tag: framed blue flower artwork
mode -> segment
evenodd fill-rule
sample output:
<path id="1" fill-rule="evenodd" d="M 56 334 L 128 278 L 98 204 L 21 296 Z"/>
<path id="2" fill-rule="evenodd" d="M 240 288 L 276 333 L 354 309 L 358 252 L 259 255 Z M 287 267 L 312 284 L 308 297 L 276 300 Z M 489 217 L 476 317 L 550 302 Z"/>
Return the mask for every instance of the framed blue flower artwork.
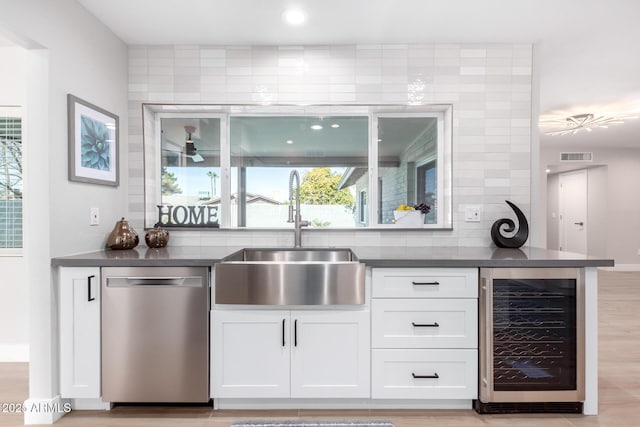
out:
<path id="1" fill-rule="evenodd" d="M 69 180 L 97 184 L 115 186 L 119 186 L 119 137 L 118 116 L 68 93 L 68 129 L 69 151 Z"/>

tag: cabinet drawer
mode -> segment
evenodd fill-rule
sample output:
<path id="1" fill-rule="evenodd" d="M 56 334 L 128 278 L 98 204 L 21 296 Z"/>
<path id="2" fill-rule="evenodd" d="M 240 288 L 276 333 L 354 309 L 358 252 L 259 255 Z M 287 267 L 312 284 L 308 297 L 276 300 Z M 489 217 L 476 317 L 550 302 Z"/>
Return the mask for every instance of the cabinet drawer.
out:
<path id="1" fill-rule="evenodd" d="M 385 399 L 473 399 L 477 398 L 477 350 L 383 350 L 373 349 L 372 354 L 372 398 Z"/>
<path id="2" fill-rule="evenodd" d="M 477 348 L 477 299 L 372 299 L 372 348 Z"/>
<path id="3" fill-rule="evenodd" d="M 450 268 L 430 268 L 426 269 L 418 268 L 412 269 L 390 268 L 373 268 L 372 273 L 372 297 L 401 298 L 405 297 L 417 298 L 476 298 L 478 294 L 478 270 L 473 268 L 466 269 Z"/>

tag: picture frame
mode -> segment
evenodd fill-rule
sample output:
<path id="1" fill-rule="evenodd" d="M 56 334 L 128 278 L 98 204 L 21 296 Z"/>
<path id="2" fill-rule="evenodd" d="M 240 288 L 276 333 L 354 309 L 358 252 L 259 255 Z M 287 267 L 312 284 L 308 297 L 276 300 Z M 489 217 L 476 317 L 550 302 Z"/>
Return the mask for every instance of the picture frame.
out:
<path id="1" fill-rule="evenodd" d="M 73 95 L 68 93 L 67 97 L 68 109 L 68 153 L 69 157 L 68 168 L 68 180 L 102 185 L 119 186 L 119 120 L 118 116 Z"/>

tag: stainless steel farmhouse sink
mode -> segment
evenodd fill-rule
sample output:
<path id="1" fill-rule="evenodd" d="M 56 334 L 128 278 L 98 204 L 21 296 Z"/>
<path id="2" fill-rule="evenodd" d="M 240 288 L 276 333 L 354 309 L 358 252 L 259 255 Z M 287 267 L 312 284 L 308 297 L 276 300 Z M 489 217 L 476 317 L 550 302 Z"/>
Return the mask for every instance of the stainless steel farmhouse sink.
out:
<path id="1" fill-rule="evenodd" d="M 365 269 L 350 249 L 320 248 L 251 248 L 238 251 L 223 259 L 215 268 L 215 304 L 284 305 L 345 305 L 364 304 L 365 295 L 364 286 Z"/>

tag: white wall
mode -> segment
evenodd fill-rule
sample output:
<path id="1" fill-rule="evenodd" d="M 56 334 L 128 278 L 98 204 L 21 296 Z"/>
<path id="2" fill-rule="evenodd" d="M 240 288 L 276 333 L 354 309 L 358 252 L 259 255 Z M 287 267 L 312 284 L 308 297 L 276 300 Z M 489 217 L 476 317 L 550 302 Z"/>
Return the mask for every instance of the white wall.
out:
<path id="1" fill-rule="evenodd" d="M 30 309 L 30 399 L 49 399 L 57 393 L 57 349 L 55 344 L 57 317 L 55 307 L 56 299 L 51 280 L 50 257 L 94 250 L 103 247 L 106 236 L 117 219 L 126 212 L 127 164 L 127 51 L 125 45 L 74 0 L 24 0 L 18 1 L 0 0 L 0 29 L 30 48 L 27 63 L 27 121 L 25 139 L 25 235 L 26 259 L 29 277 Z M 120 116 L 120 136 L 121 186 L 116 188 L 69 182 L 67 178 L 67 97 L 69 92 Z M 102 226 L 88 227 L 89 207 L 100 207 Z M 32 414 L 36 417 L 46 414 Z"/>
<path id="2" fill-rule="evenodd" d="M 520 206 L 527 216 L 530 212 L 531 164 L 532 46 L 527 44 L 480 44 L 465 44 L 304 46 L 133 46 L 129 48 L 130 149 L 129 180 L 129 215 L 134 227 L 141 228 L 144 220 L 144 186 L 142 126 L 142 103 L 249 104 L 269 102 L 275 104 L 401 104 L 416 103 L 453 105 L 453 230 L 409 232 L 364 230 L 303 232 L 303 245 L 490 246 L 490 227 L 496 219 L 514 215 L 504 200 L 510 200 Z M 172 231 L 172 245 L 292 245 L 292 232 L 208 230 L 204 231 Z M 466 205 L 482 206 L 482 222 L 467 222 L 462 220 Z"/>
<path id="3" fill-rule="evenodd" d="M 102 247 L 107 235 L 118 219 L 126 213 L 127 163 L 127 58 L 125 45 L 74 0 L 67 0 L 51 2 L 44 0 L 23 0 L 19 2 L 0 0 L 0 24 L 13 33 L 31 40 L 43 46 L 49 53 L 49 162 L 51 166 L 49 180 L 51 195 L 51 201 L 55 208 L 51 210 L 51 255 L 56 256 L 89 251 Z M 69 92 L 119 116 L 121 145 L 120 154 L 120 188 L 115 188 L 68 181 L 67 156 L 67 102 L 66 97 Z M 97 227 L 89 227 L 89 207 L 100 207 L 101 225 Z"/>
<path id="4" fill-rule="evenodd" d="M 587 187 L 588 191 L 587 200 L 587 222 L 589 220 L 587 242 L 588 252 L 590 255 L 603 257 L 607 256 L 608 217 L 608 205 L 603 201 L 607 200 L 609 188 L 608 187 L 608 166 L 600 166 L 587 169 Z M 640 208 L 638 212 L 640 215 Z"/>
<path id="5" fill-rule="evenodd" d="M 28 286 L 26 266 L 23 256 L 0 256 L 0 274 L 2 278 L 0 285 L 0 325 L 6 325 L 0 329 L 0 361 L 23 361 L 28 360 L 28 324 L 27 320 L 28 310 L 27 296 L 28 292 Z M 23 48 L 6 46 L 8 47 L 0 47 L 0 57 L 4 66 L 0 66 L 0 106 L 24 106 L 26 95 L 26 53 Z"/>
<path id="6" fill-rule="evenodd" d="M 640 181 L 640 149 L 597 149 L 590 148 L 585 150 L 593 153 L 593 163 L 575 164 L 574 169 L 590 167 L 600 165 L 607 168 L 589 168 L 589 205 L 591 213 L 588 244 L 592 246 L 594 255 L 606 256 L 615 260 L 616 265 L 627 264 L 640 266 L 640 204 L 640 193 L 637 189 Z M 542 164 L 557 165 L 560 152 L 573 150 L 564 150 L 560 147 L 551 149 L 547 147 L 542 152 Z M 599 227 L 594 227 L 594 222 L 600 223 Z"/>
<path id="7" fill-rule="evenodd" d="M 546 248 L 558 250 L 560 246 L 559 237 L 559 174 L 549 174 L 547 177 L 547 189 L 546 193 L 547 199 L 546 225 L 547 241 Z"/>

